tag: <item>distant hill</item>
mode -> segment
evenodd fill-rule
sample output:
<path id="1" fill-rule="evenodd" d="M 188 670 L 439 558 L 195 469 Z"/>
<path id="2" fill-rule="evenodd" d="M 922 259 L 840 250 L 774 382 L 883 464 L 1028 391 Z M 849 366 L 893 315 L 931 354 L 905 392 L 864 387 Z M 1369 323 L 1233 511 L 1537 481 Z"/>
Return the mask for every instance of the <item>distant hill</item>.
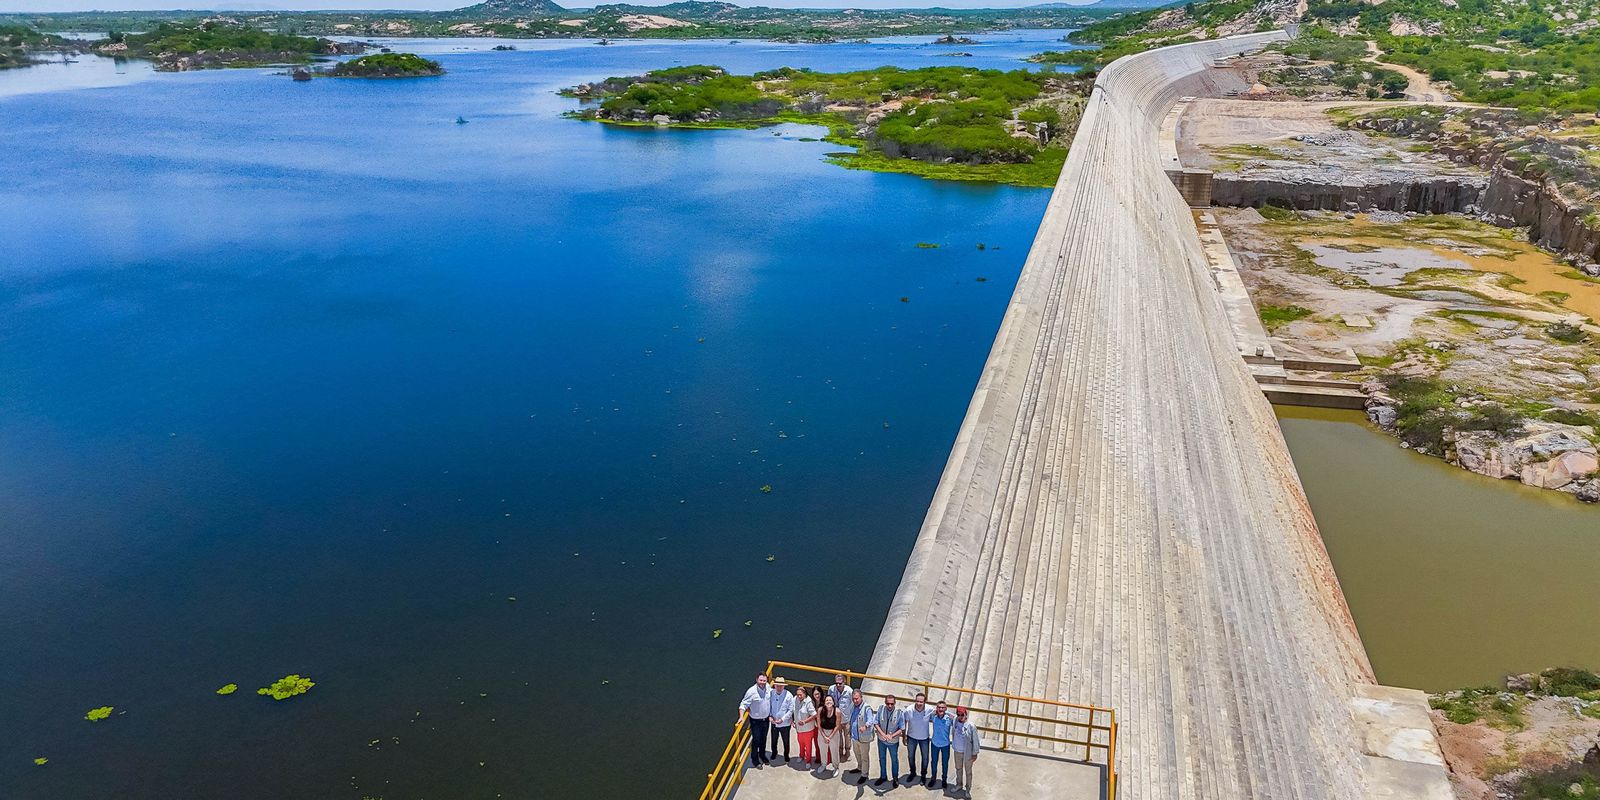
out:
<path id="1" fill-rule="evenodd" d="M 1113 8 L 1148 9 L 1177 4 L 1185 0 L 1089 0 L 1080 3 L 1060 2 L 1052 2 L 1028 6 L 1028 8 L 1044 10 L 1055 9 L 1108 9 Z"/>
<path id="2" fill-rule="evenodd" d="M 549 0 L 483 0 L 485 1 L 450 12 L 454 16 L 475 18 L 526 17 L 557 15 L 565 13 L 566 9 Z"/>

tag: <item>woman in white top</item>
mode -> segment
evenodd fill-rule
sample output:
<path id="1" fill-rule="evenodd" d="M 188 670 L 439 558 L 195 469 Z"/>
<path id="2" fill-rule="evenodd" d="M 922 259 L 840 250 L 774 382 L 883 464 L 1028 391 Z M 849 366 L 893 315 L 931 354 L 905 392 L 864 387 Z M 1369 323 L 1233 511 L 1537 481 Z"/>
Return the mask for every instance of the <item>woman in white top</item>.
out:
<path id="1" fill-rule="evenodd" d="M 815 729 L 818 709 L 811 696 L 806 695 L 804 689 L 797 687 L 795 693 L 795 702 L 793 716 L 793 723 L 799 751 L 804 764 L 816 760 L 815 738 L 816 734 Z"/>

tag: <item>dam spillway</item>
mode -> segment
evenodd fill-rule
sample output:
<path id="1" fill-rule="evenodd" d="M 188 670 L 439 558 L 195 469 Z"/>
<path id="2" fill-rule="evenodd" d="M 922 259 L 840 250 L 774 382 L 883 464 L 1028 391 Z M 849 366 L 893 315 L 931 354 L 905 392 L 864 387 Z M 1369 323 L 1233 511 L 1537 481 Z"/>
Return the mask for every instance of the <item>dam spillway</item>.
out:
<path id="1" fill-rule="evenodd" d="M 1116 711 L 1115 795 L 1140 800 L 1356 800 L 1452 797 L 1423 693 L 1378 686 L 1271 408 L 1243 360 L 1187 204 L 1166 172 L 1158 137 L 1162 121 L 1179 97 L 1217 95 L 1230 75 L 1213 64 L 1289 37 L 1273 31 L 1162 48 L 1119 59 L 1100 73 L 920 532 L 866 673 L 929 683 L 1108 707 Z M 977 778 L 993 797 L 1101 797 L 1111 789 L 1068 772 L 1066 747 L 1043 743 L 1037 765 L 1008 757 Z M 746 798 L 856 796 L 835 780 L 799 784 L 767 770 L 738 791 Z M 870 680 L 868 689 L 903 693 Z"/>

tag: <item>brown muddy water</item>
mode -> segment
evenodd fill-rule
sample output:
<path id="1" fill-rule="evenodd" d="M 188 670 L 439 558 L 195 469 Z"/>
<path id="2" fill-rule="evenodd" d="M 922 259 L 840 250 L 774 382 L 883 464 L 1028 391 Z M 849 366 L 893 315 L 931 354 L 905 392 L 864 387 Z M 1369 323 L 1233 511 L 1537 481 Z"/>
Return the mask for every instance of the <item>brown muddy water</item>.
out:
<path id="1" fill-rule="evenodd" d="M 1554 305 L 1551 311 L 1571 310 L 1600 321 L 1600 281 L 1585 278 L 1545 250 L 1484 224 L 1457 222 L 1459 230 L 1436 230 L 1374 223 L 1365 214 L 1345 223 L 1357 234 L 1319 237 L 1302 241 L 1298 245 L 1312 254 L 1317 264 L 1356 275 L 1374 286 L 1396 286 L 1408 282 L 1407 276 L 1419 269 L 1508 274 L 1517 280 L 1503 299 L 1534 302 L 1536 297 Z"/>
<path id="2" fill-rule="evenodd" d="M 1600 508 L 1579 503 L 1566 494 L 1527 488 L 1513 481 L 1493 480 L 1400 448 L 1397 441 L 1369 426 L 1360 412 L 1279 406 L 1278 417 L 1344 591 L 1380 682 L 1434 691 L 1491 683 L 1508 674 L 1567 664 L 1600 669 Z"/>

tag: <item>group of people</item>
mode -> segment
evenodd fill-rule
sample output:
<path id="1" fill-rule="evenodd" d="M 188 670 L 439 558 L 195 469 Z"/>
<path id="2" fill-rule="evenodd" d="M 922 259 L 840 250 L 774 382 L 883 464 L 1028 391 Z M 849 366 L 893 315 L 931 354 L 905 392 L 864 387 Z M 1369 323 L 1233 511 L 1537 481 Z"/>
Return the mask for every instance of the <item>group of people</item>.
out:
<path id="1" fill-rule="evenodd" d="M 857 784 L 864 784 L 870 778 L 870 757 L 876 743 L 879 771 L 875 786 L 901 785 L 900 750 L 903 743 L 907 750 L 908 769 L 903 782 L 932 789 L 951 788 L 971 796 L 973 769 L 981 748 L 980 732 L 964 706 L 952 709 L 943 701 L 930 705 L 924 693 L 918 692 L 907 707 L 897 708 L 896 698 L 888 695 L 874 708 L 860 689 L 850 687 L 843 674 L 836 675 L 832 687 L 795 688 L 792 695 L 781 675 L 770 682 L 765 674 L 759 674 L 740 702 L 739 711 L 748 728 L 751 766 L 771 766 L 782 746 L 783 763 L 790 763 L 790 732 L 794 732 L 800 759 L 820 775 L 824 769 L 835 775 L 852 761 L 847 773 L 858 773 Z M 951 761 L 954 765 L 954 784 L 950 778 Z"/>

